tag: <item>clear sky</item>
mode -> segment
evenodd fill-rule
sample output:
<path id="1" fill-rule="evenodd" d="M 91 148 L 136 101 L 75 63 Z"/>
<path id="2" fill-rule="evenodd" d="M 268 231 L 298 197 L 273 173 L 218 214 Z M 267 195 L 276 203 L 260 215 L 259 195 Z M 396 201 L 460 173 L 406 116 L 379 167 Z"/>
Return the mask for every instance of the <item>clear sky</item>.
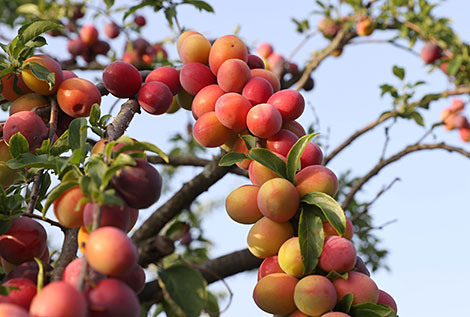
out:
<path id="1" fill-rule="evenodd" d="M 363 188 L 360 198 L 371 200 L 379 190 L 398 176 L 401 180 L 375 203 L 371 211 L 376 227 L 393 219 L 398 221 L 375 233 L 382 239 L 382 246 L 391 252 L 385 260 L 391 271 L 380 270 L 372 275 L 379 287 L 387 291 L 395 298 L 401 316 L 463 316 L 466 310 L 467 288 L 470 279 L 465 272 L 469 261 L 467 228 L 470 221 L 469 209 L 470 201 L 469 160 L 459 155 L 437 150 L 412 154 L 388 167 Z M 392 65 L 398 65 L 407 69 L 406 78 L 413 81 L 423 79 L 427 82 L 418 95 L 428 92 L 436 92 L 453 87 L 439 70 L 427 75 L 428 69 L 417 56 L 385 44 L 349 45 L 339 58 L 329 58 L 314 72 L 315 90 L 303 94 L 309 106 L 299 121 L 306 126 L 313 120 L 311 106 L 321 120 L 320 133 L 329 135 L 330 148 L 335 147 L 357 129 L 374 120 L 384 111 L 390 108 L 390 100 L 380 98 L 379 85 L 383 83 L 399 84 L 391 74 Z M 300 0 L 287 2 L 262 0 L 254 1 L 239 0 L 235 1 L 209 1 L 215 10 L 215 14 L 201 13 L 189 6 L 178 12 L 180 23 L 186 27 L 197 30 L 211 39 L 231 33 L 240 25 L 240 35 L 249 45 L 269 41 L 279 53 L 287 56 L 302 39 L 295 31 L 291 18 L 303 19 L 308 17 L 312 26 L 318 25 L 319 17 L 307 15 L 316 9 L 314 1 Z M 382 151 L 385 132 L 380 128 L 353 144 L 328 165 L 337 174 L 349 169 L 359 176 L 367 172 L 377 161 Z M 246 247 L 246 237 L 249 227 L 235 223 L 229 219 L 222 207 L 212 211 L 203 224 L 207 234 L 214 242 L 213 257 Z M 150 141 L 167 150 L 166 138 L 192 119 L 188 112 L 181 111 L 174 115 L 155 117 L 142 113 L 132 123 L 127 134 L 141 140 Z M 234 294 L 233 301 L 224 316 L 269 316 L 257 308 L 251 297 L 256 281 L 256 273 L 245 273 L 226 279 Z M 435 11 L 440 15 L 450 17 L 456 30 L 464 41 L 470 41 L 470 25 L 468 21 L 469 1 L 449 0 Z M 391 140 L 386 156 L 393 154 L 406 145 L 417 140 L 426 131 L 405 120 L 393 126 L 390 131 Z M 154 42 L 172 34 L 161 13 L 141 10 L 149 23 L 143 30 L 144 36 Z M 203 195 L 201 199 L 224 199 L 232 190 L 249 181 L 235 176 L 228 176 Z M 293 59 L 301 65 L 311 53 L 324 47 L 328 42 L 316 35 Z M 470 144 L 461 142 L 456 132 L 447 132 L 440 128 L 436 132 L 436 138 L 470 150 Z M 431 104 L 431 110 L 423 113 L 427 124 L 437 121 L 442 108 L 451 103 L 449 99 Z M 377 32 L 370 39 L 388 39 L 391 34 Z M 193 170 L 182 176 L 181 180 L 188 180 L 199 171 Z M 168 47 L 170 58 L 177 58 L 176 49 Z M 223 290 L 221 283 L 215 283 L 211 289 Z M 103 105 L 104 110 L 113 102 L 109 99 Z M 418 43 L 414 50 L 418 52 L 423 43 Z M 93 80 L 93 75 L 82 75 Z M 96 25 L 103 25 L 98 19 Z M 164 201 L 164 196 L 156 206 Z"/>

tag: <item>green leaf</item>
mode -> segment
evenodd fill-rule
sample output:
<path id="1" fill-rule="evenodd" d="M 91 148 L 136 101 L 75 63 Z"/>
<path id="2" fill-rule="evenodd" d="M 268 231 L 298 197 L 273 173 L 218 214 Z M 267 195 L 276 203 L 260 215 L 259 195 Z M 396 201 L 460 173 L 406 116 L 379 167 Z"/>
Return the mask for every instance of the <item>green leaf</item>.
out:
<path id="1" fill-rule="evenodd" d="M 69 145 L 72 150 L 78 149 L 82 147 L 83 136 L 81 132 L 81 128 L 86 125 L 86 119 L 84 118 L 75 118 L 70 124 L 69 128 L 68 141 Z M 86 135 L 85 137 L 85 142 L 86 140 Z"/>
<path id="2" fill-rule="evenodd" d="M 334 311 L 338 311 L 346 313 L 349 313 L 354 299 L 354 295 L 351 293 L 349 293 L 345 295 L 340 299 L 338 300 L 334 308 Z"/>
<path id="3" fill-rule="evenodd" d="M 34 155 L 28 152 L 27 153 L 23 153 L 19 155 L 16 159 L 11 160 L 6 163 L 8 167 L 13 169 L 26 168 L 34 168 L 55 169 L 57 165 L 56 158 L 50 157 L 46 154 L 40 155 Z"/>
<path id="4" fill-rule="evenodd" d="M 207 2 L 198 0 L 184 0 L 183 3 L 190 4 L 191 4 L 201 11 L 203 10 L 209 12 L 214 12 L 214 10 Z"/>
<path id="5" fill-rule="evenodd" d="M 167 7 L 169 8 L 165 8 L 164 13 L 170 27 L 174 26 L 173 25 L 173 18 L 176 17 L 176 11 L 175 7 Z"/>
<path id="6" fill-rule="evenodd" d="M 27 4 L 20 5 L 16 10 L 17 13 L 19 14 L 39 16 L 41 13 L 38 6 L 36 4 L 30 3 L 25 3 Z"/>
<path id="7" fill-rule="evenodd" d="M 134 13 L 136 11 L 146 6 L 153 6 L 155 11 L 156 11 L 156 7 L 155 0 L 145 0 L 147 1 L 143 1 L 139 4 L 128 9 L 123 18 L 123 21 L 130 15 Z M 162 7 L 161 2 L 160 4 L 160 10 Z"/>
<path id="8" fill-rule="evenodd" d="M 69 130 L 67 130 L 55 141 L 50 150 L 50 154 L 54 156 L 58 156 L 63 153 L 67 152 L 70 149 L 69 144 Z"/>
<path id="9" fill-rule="evenodd" d="M 369 303 L 365 303 L 363 304 L 355 305 L 351 307 L 349 314 L 353 317 L 398 317 L 391 307 L 385 305 Z"/>
<path id="10" fill-rule="evenodd" d="M 204 309 L 211 317 L 216 317 L 220 316 L 220 309 L 218 303 L 217 297 L 212 293 L 208 291 L 207 292 L 207 300 L 206 305 Z"/>
<path id="11" fill-rule="evenodd" d="M 71 188 L 75 186 L 79 186 L 77 181 L 69 181 L 67 182 L 63 182 L 53 189 L 47 197 L 46 202 L 43 208 L 42 213 L 44 217 L 46 213 L 52 203 L 64 193 Z"/>
<path id="12" fill-rule="evenodd" d="M 50 72 L 47 68 L 35 62 L 29 62 L 22 68 L 28 67 L 36 78 L 42 81 L 46 81 L 47 82 L 49 86 L 49 90 L 52 90 L 56 80 L 54 72 Z"/>
<path id="13" fill-rule="evenodd" d="M 10 154 L 13 159 L 18 159 L 21 154 L 30 152 L 29 151 L 29 144 L 26 138 L 19 132 L 17 132 L 10 138 L 9 143 L 9 148 Z"/>
<path id="14" fill-rule="evenodd" d="M 286 165 L 287 179 L 295 185 L 295 177 L 300 161 L 300 159 L 306 147 L 310 141 L 314 136 L 318 135 L 318 133 L 314 134 L 308 134 L 304 136 L 297 140 L 297 142 L 293 145 L 288 154 L 287 159 Z"/>
<path id="15" fill-rule="evenodd" d="M 460 68 L 463 62 L 463 60 L 461 56 L 457 56 L 457 57 L 450 60 L 449 64 L 447 67 L 447 71 L 450 77 L 456 75 Z"/>
<path id="16" fill-rule="evenodd" d="M 327 278 L 333 282 L 334 281 L 340 278 L 346 280 L 348 279 L 348 272 L 341 274 L 337 272 L 334 270 L 330 271 L 326 276 L 326 278 Z"/>
<path id="17" fill-rule="evenodd" d="M 245 134 L 243 135 L 239 135 L 239 136 L 244 142 L 248 150 L 251 150 L 252 148 L 256 148 L 256 137 L 253 136 L 249 134 Z"/>
<path id="18" fill-rule="evenodd" d="M 323 248 L 324 237 L 323 228 L 323 224 L 321 218 L 311 211 L 312 208 L 302 208 L 301 210 L 299 224 L 299 240 L 302 258 L 303 258 L 304 270 L 304 274 L 309 274 L 313 272 L 316 267 Z"/>
<path id="19" fill-rule="evenodd" d="M 159 148 L 151 143 L 147 142 L 139 142 L 131 141 L 134 143 L 125 145 L 119 149 L 116 153 L 118 155 L 125 152 L 130 151 L 149 151 L 154 153 L 161 157 L 166 163 L 169 163 L 169 159 L 167 154 Z M 120 142 L 121 138 L 117 140 L 118 144 Z"/>
<path id="20" fill-rule="evenodd" d="M 280 158 L 269 150 L 262 148 L 252 148 L 249 153 L 248 157 L 251 159 L 256 161 L 270 169 L 282 177 L 287 179 L 286 168 L 286 163 Z"/>
<path id="21" fill-rule="evenodd" d="M 231 166 L 248 158 L 244 153 L 236 152 L 229 152 L 222 157 L 219 163 L 219 166 Z"/>
<path id="22" fill-rule="evenodd" d="M 93 104 L 90 112 L 89 119 L 90 124 L 93 126 L 99 127 L 99 123 L 101 112 L 99 105 L 95 103 L 96 104 Z"/>
<path id="23" fill-rule="evenodd" d="M 114 0 L 104 0 L 105 3 L 108 9 L 110 9 L 114 4 Z"/>
<path id="24" fill-rule="evenodd" d="M 179 221 L 176 221 L 166 230 L 165 235 L 171 239 L 171 240 L 176 241 L 180 239 L 188 232 L 190 227 L 189 227 L 188 223 L 183 222 Z"/>
<path id="25" fill-rule="evenodd" d="M 403 80 L 405 76 L 405 72 L 404 68 L 399 67 L 397 66 L 393 66 L 393 74 L 401 80 Z"/>
<path id="26" fill-rule="evenodd" d="M 184 264 L 176 264 L 166 269 L 159 271 L 159 276 L 164 284 L 171 298 L 185 313 L 187 317 L 198 317 L 205 306 L 207 298 L 206 283 L 200 272 L 189 266 Z"/>
<path id="27" fill-rule="evenodd" d="M 420 113 L 416 112 L 413 112 L 408 116 L 412 119 L 419 125 L 424 127 L 425 125 L 424 120 Z"/>
<path id="28" fill-rule="evenodd" d="M 49 31 L 58 29 L 62 29 L 62 26 L 58 23 L 54 21 L 50 20 L 37 20 L 28 25 L 25 29 L 21 30 L 20 34 L 21 38 L 21 42 L 25 44 L 42 34 Z"/>
<path id="29" fill-rule="evenodd" d="M 7 232 L 12 222 L 11 220 L 0 220 L 0 235 L 2 235 Z"/>
<path id="30" fill-rule="evenodd" d="M 314 205 L 318 207 L 323 213 L 327 220 L 335 229 L 341 236 L 345 234 L 346 228 L 346 217 L 341 207 L 336 200 L 327 194 L 319 192 L 310 192 L 302 197 L 301 201 L 310 205 Z"/>
<path id="31" fill-rule="evenodd" d="M 19 289 L 19 287 L 13 286 L 6 286 L 0 285 L 0 295 L 7 296 L 9 295 L 10 291 Z"/>

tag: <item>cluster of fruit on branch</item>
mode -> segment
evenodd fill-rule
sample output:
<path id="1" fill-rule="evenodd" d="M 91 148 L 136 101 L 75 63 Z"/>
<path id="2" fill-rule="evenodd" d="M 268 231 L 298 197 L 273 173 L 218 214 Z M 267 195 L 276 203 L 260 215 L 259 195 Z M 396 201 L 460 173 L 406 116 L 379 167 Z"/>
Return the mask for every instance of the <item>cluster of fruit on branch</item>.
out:
<path id="1" fill-rule="evenodd" d="M 249 56 L 246 46 L 237 36 L 229 35 L 218 38 L 212 45 L 202 34 L 188 30 L 178 38 L 178 51 L 184 64 L 180 74 L 181 86 L 193 97 L 191 108 L 196 121 L 193 130 L 194 138 L 205 147 L 221 147 L 229 152 L 220 162 L 225 166 L 237 163 L 240 168 L 248 170 L 252 184 L 239 187 L 228 195 L 225 204 L 228 215 L 234 220 L 243 224 L 253 224 L 247 239 L 248 249 L 257 257 L 265 259 L 259 270 L 258 281 L 253 296 L 257 305 L 266 312 L 279 315 L 300 316 L 351 316 L 357 316 L 367 309 L 382 309 L 390 313 L 397 310 L 394 300 L 385 292 L 378 289 L 361 262 L 357 260 L 355 247 L 350 240 L 353 234 L 352 224 L 332 197 L 336 194 L 338 183 L 336 176 L 330 169 L 321 165 L 324 156 L 318 144 L 309 141 L 315 135 L 306 135 L 304 129 L 296 120 L 304 111 L 305 101 L 300 93 L 291 89 L 280 89 L 280 82 L 276 74 L 264 68 L 262 63 L 254 63 L 255 58 Z M 273 52 L 266 43 L 257 48 L 268 61 Z"/>

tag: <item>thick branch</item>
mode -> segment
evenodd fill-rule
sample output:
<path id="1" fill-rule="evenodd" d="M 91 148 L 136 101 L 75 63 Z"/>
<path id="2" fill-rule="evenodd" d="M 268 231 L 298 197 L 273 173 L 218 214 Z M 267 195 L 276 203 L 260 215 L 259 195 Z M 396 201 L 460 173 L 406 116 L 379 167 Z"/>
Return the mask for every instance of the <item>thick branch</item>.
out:
<path id="1" fill-rule="evenodd" d="M 78 228 L 72 229 L 68 228 L 63 231 L 65 236 L 63 241 L 62 250 L 53 272 L 52 281 L 61 280 L 65 268 L 72 260 L 76 258 L 76 255 L 78 247 L 77 241 L 78 233 Z"/>
<path id="2" fill-rule="evenodd" d="M 106 127 L 105 136 L 108 140 L 113 141 L 121 137 L 129 125 L 135 114 L 136 113 L 140 113 L 140 107 L 136 99 L 129 99 L 128 101 L 121 105 L 121 110 L 111 123 Z"/>
<path id="3" fill-rule="evenodd" d="M 198 266 L 201 273 L 209 284 L 217 281 L 221 278 L 225 278 L 234 275 L 238 273 L 257 268 L 261 264 L 262 259 L 257 258 L 250 253 L 248 249 L 244 249 L 213 259 L 199 265 Z M 162 297 L 160 288 L 157 281 L 153 281 L 148 283 L 147 283 L 143 291 L 139 295 L 139 299 L 141 303 L 150 302 L 158 303 Z"/>
<path id="4" fill-rule="evenodd" d="M 222 167 L 218 165 L 222 154 L 215 156 L 210 163 L 206 165 L 202 172 L 188 182 L 183 185 L 179 191 L 174 194 L 172 198 L 171 198 L 151 215 L 133 235 L 132 239 L 136 244 L 159 233 L 162 228 L 174 217 L 193 202 L 193 200 L 214 184 L 230 171 L 231 167 Z"/>
<path id="5" fill-rule="evenodd" d="M 350 191 L 346 196 L 342 203 L 342 208 L 346 210 L 353 199 L 355 195 L 362 187 L 366 183 L 372 178 L 380 172 L 383 168 L 409 154 L 417 151 L 426 150 L 442 149 L 450 152 L 454 152 L 459 153 L 468 158 L 470 158 L 470 152 L 466 151 L 462 148 L 457 147 L 445 144 L 446 143 L 439 143 L 435 144 L 416 144 L 407 146 L 406 148 L 385 160 L 380 160 L 378 164 L 373 168 L 365 175 L 354 184 Z"/>
<path id="6" fill-rule="evenodd" d="M 175 249 L 173 241 L 169 238 L 161 235 L 157 235 L 156 237 L 149 238 L 142 243 L 138 250 L 139 256 L 139 265 L 146 267 L 151 263 L 155 263 L 164 257 L 173 253 Z"/>
<path id="7" fill-rule="evenodd" d="M 355 33 L 348 28 L 344 27 L 335 37 L 328 46 L 316 54 L 311 61 L 309 61 L 296 85 L 295 89 L 300 90 L 304 85 L 307 81 L 310 75 L 320 64 L 320 63 L 334 51 L 340 49 L 350 40 L 355 37 Z"/>

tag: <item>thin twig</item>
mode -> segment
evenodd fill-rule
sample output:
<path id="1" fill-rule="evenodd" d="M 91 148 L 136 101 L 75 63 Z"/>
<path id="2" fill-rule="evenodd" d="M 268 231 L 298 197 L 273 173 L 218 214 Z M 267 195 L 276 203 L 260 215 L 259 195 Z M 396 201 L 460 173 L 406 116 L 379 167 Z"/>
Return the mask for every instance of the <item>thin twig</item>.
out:
<path id="1" fill-rule="evenodd" d="M 399 152 L 392 156 L 387 159 L 380 161 L 366 174 L 356 182 L 352 187 L 350 191 L 346 196 L 341 205 L 343 209 L 347 209 L 349 205 L 353 199 L 355 195 L 362 187 L 366 183 L 372 178 L 378 174 L 383 168 L 407 155 L 411 153 L 423 150 L 427 150 L 442 149 L 447 151 L 452 152 L 458 153 L 470 159 L 470 152 L 465 150 L 462 148 L 449 145 L 442 142 L 443 143 L 431 144 L 417 144 L 409 145 Z"/>
<path id="2" fill-rule="evenodd" d="M 286 60 L 288 62 L 290 62 L 297 53 L 308 41 L 311 37 L 315 36 L 318 32 L 316 29 L 315 31 L 308 33 L 302 40 L 293 50 L 289 55 Z"/>
<path id="3" fill-rule="evenodd" d="M 42 216 L 30 213 L 26 213 L 22 216 L 24 216 L 46 222 L 53 226 L 60 228 L 62 231 L 65 230 L 65 227 L 64 227 L 59 223 L 51 219 L 42 217 Z"/>

